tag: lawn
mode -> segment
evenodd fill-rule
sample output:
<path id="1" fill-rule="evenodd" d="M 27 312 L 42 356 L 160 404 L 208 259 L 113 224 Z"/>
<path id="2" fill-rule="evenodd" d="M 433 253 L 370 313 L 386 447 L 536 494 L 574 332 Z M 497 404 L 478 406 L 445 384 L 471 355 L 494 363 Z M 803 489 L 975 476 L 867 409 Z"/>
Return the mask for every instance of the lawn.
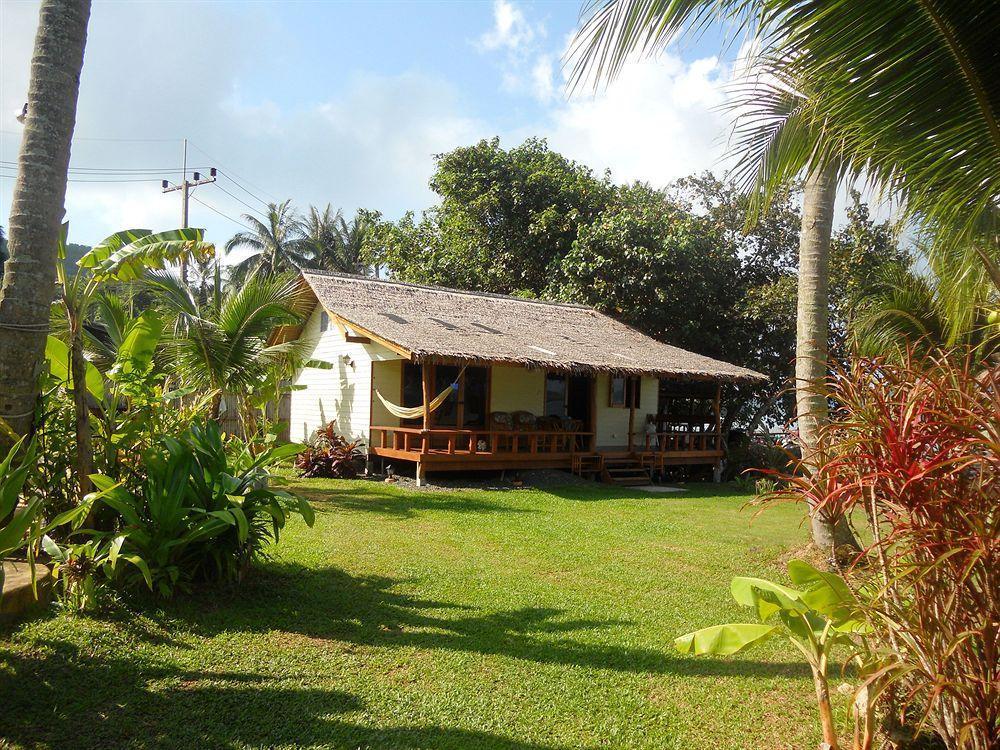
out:
<path id="1" fill-rule="evenodd" d="M 322 747 L 341 748 L 487 748 L 533 750 L 564 748 L 803 748 L 817 745 L 809 675 L 791 647 L 775 641 L 737 658 L 686 657 L 673 651 L 672 638 L 694 628 L 743 617 L 727 594 L 733 574 L 780 575 L 782 556 L 807 538 L 796 507 L 775 508 L 753 521 L 733 487 L 694 486 L 684 494 L 663 495 L 579 486 L 543 491 L 419 493 L 376 483 L 309 480 L 296 485 L 316 502 L 316 525 L 291 524 L 274 554 L 239 590 L 203 592 L 168 603 L 117 604 L 96 618 L 48 615 L 0 633 L 0 746 L 70 748 Z"/>

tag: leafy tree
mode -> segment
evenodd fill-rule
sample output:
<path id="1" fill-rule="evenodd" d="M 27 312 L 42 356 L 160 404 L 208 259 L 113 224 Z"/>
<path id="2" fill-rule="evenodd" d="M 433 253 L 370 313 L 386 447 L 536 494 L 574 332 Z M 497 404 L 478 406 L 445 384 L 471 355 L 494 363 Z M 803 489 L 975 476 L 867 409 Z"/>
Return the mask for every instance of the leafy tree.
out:
<path id="1" fill-rule="evenodd" d="M 371 213 L 362 210 L 357 212 L 350 222 L 345 219 L 341 210 L 334 212 L 329 204 L 322 211 L 315 207 L 310 207 L 305 217 L 298 221 L 303 249 L 310 255 L 307 267 L 339 272 L 366 275 L 370 269 L 365 260 L 365 239 L 372 225 Z"/>
<path id="2" fill-rule="evenodd" d="M 302 290 L 292 276 L 251 275 L 242 284 L 229 286 L 206 305 L 200 305 L 196 295 L 178 276 L 168 271 L 151 271 L 146 278 L 146 285 L 155 292 L 155 303 L 167 322 L 166 329 L 173 333 L 164 346 L 165 361 L 177 386 L 196 391 L 211 400 L 211 417 L 218 418 L 223 397 L 231 397 L 239 406 L 244 418 L 252 412 L 250 400 L 253 394 L 267 384 L 273 367 L 286 365 L 290 355 L 308 352 L 312 342 L 302 339 L 272 344 L 270 337 L 276 327 L 301 323 L 305 301 Z"/>
<path id="3" fill-rule="evenodd" d="M 666 193 L 640 183 L 623 187 L 607 208 L 591 223 L 581 227 L 570 252 L 561 259 L 556 275 L 546 291 L 546 296 L 589 304 L 659 339 L 712 356 L 726 357 L 732 335 L 732 280 L 739 275 L 740 263 L 733 247 L 717 243 L 703 221 L 671 201 Z"/>
<path id="4" fill-rule="evenodd" d="M 829 243 L 837 181 L 845 172 L 863 175 L 901 199 L 909 215 L 940 229 L 935 257 L 952 268 L 940 277 L 953 320 L 969 317 L 968 279 L 980 275 L 1000 290 L 1000 248 L 996 232 L 1000 185 L 997 166 L 1000 161 L 1000 98 L 994 85 L 996 63 L 991 34 L 1000 22 L 996 4 L 990 0 L 951 4 L 896 0 L 873 5 L 859 0 L 831 4 L 820 0 L 735 0 L 650 3 L 646 0 L 594 0 L 585 4 L 585 21 L 573 47 L 575 81 L 613 78 L 634 54 L 656 53 L 684 32 L 703 30 L 715 21 L 731 22 L 748 33 L 756 84 L 744 86 L 733 107 L 742 113 L 737 125 L 738 172 L 767 199 L 779 186 L 805 172 L 804 209 L 800 248 L 796 373 L 799 442 L 808 466 L 820 463 L 819 429 L 828 418 L 823 380 L 828 352 Z M 834 530 L 813 523 L 815 541 L 825 548 Z M 847 526 L 836 531 L 847 542 Z"/>
<path id="5" fill-rule="evenodd" d="M 513 149 L 504 150 L 496 137 L 437 156 L 437 169 L 429 185 L 442 198 L 439 205 L 424 212 L 419 221 L 411 212 L 397 222 L 378 222 L 366 244 L 372 261 L 387 267 L 396 278 L 500 293 L 540 295 L 548 285 L 555 266 L 569 252 L 581 226 L 591 223 L 612 199 L 616 190 L 609 177 L 596 178 L 590 169 L 553 152 L 544 140 L 531 138 Z"/>
<path id="6" fill-rule="evenodd" d="M 238 284 L 254 273 L 272 276 L 297 270 L 307 264 L 312 250 L 304 243 L 300 223 L 291 207 L 290 199 L 278 204 L 270 203 L 264 222 L 251 214 L 244 214 L 243 218 L 251 228 L 235 235 L 227 242 L 225 248 L 228 253 L 238 249 L 248 249 L 252 253 L 234 266 L 231 273 L 233 281 Z"/>

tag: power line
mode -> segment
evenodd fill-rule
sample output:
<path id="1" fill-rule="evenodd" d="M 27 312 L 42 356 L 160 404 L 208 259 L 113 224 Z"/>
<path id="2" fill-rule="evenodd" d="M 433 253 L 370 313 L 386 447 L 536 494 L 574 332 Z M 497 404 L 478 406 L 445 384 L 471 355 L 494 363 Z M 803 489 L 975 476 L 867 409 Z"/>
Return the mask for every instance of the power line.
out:
<path id="1" fill-rule="evenodd" d="M 183 139 L 177 138 L 124 138 L 90 137 L 80 136 L 73 134 L 73 141 L 92 141 L 115 142 L 157 143 L 178 143 Z M 0 129 L 1 134 L 21 137 L 23 131 L 13 131 L 4 129 Z"/>
<path id="2" fill-rule="evenodd" d="M 262 199 L 250 191 L 232 177 L 234 176 L 221 170 L 218 172 L 228 179 L 237 187 L 267 208 L 269 209 L 272 204 Z"/>
<path id="3" fill-rule="evenodd" d="M 250 211 L 262 216 L 265 215 L 260 210 L 252 206 L 224 188 L 221 184 L 216 183 L 216 187 L 223 192 L 244 206 Z"/>
<path id="4" fill-rule="evenodd" d="M 144 178 L 140 177 L 129 177 L 118 179 L 92 179 L 69 177 L 66 182 L 81 183 L 107 183 L 111 184 L 120 183 L 145 182 L 160 182 L 159 179 L 151 177 Z M 17 174 L 0 174 L 0 178 L 16 179 Z"/>
<path id="5" fill-rule="evenodd" d="M 169 173 L 182 173 L 182 167 L 159 168 L 123 168 L 111 167 L 107 168 L 97 167 L 74 167 L 72 166 L 68 168 L 68 172 L 83 175 L 131 175 Z M 20 165 L 16 162 L 5 160 L 0 160 L 0 167 L 4 167 L 12 169 L 18 169 Z M 201 170 L 209 169 L 208 167 L 195 167 L 192 169 Z"/>
<path id="6" fill-rule="evenodd" d="M 263 200 L 241 185 L 240 181 L 245 183 L 258 190 L 265 195 L 270 197 L 275 201 L 280 200 L 265 190 L 239 175 L 231 170 L 227 173 L 222 172 L 239 187 L 266 206 L 268 202 Z M 189 141 L 190 144 L 209 159 L 217 164 L 223 164 L 220 160 L 215 159 L 214 157 L 192 141 Z"/>
<path id="7" fill-rule="evenodd" d="M 219 215 L 233 223 L 238 225 L 248 230 L 253 231 L 251 227 L 243 222 L 228 215 L 206 202 L 191 193 L 190 198 Z"/>

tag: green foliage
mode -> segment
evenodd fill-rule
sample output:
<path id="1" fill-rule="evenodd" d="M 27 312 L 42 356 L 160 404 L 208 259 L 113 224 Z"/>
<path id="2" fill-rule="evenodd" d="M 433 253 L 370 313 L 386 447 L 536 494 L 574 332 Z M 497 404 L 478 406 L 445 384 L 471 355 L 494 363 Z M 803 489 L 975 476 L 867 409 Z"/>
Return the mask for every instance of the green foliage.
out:
<path id="1" fill-rule="evenodd" d="M 692 632 L 675 639 L 675 646 L 681 653 L 721 655 L 726 656 L 740 653 L 780 632 L 803 654 L 813 673 L 825 742 L 831 747 L 837 747 L 836 734 L 829 695 L 828 674 L 831 654 L 836 646 L 847 647 L 853 645 L 852 634 L 864 630 L 860 602 L 839 576 L 821 571 L 800 560 L 792 560 L 788 565 L 789 578 L 800 588 L 792 588 L 760 578 L 740 577 L 732 579 L 731 590 L 734 600 L 740 605 L 754 610 L 760 622 L 719 625 Z"/>
<path id="2" fill-rule="evenodd" d="M 314 512 L 305 500 L 273 486 L 281 481 L 270 469 L 302 450 L 300 444 L 275 445 L 255 455 L 235 437 L 227 442 L 216 423 L 196 423 L 177 437 L 164 436 L 142 456 L 139 481 L 133 489 L 103 474 L 91 477 L 98 490 L 91 498 L 114 511 L 112 530 L 98 532 L 87 529 L 74 535 L 88 537 L 84 543 L 74 542 L 51 552 L 61 563 L 63 593 L 76 609 L 90 605 L 96 594 L 96 576 L 118 581 L 127 589 L 144 585 L 168 599 L 177 589 L 187 591 L 196 580 L 232 581 L 241 579 L 252 562 L 263 555 L 268 544 L 275 543 L 290 514 L 300 514 L 311 526 Z M 49 540 L 47 549 L 59 547 Z M 119 568 L 120 560 L 130 564 Z"/>
<path id="3" fill-rule="evenodd" d="M 295 467 L 301 471 L 303 477 L 313 477 L 342 479 L 355 477 L 357 473 L 357 465 L 362 456 L 360 443 L 349 441 L 337 432 L 335 420 L 318 429 L 295 460 Z"/>
<path id="4" fill-rule="evenodd" d="M 305 358 L 311 351 L 313 342 L 304 339 L 272 344 L 269 338 L 277 326 L 299 324 L 307 307 L 307 297 L 295 279 L 282 276 L 252 276 L 238 286 L 228 288 L 216 298 L 203 305 L 199 303 L 190 289 L 175 275 L 163 272 L 150 272 L 146 279 L 147 286 L 155 295 L 155 304 L 161 312 L 171 336 L 164 341 L 162 366 L 169 372 L 172 381 L 178 388 L 189 388 L 213 400 L 213 416 L 217 416 L 222 396 L 234 398 L 249 428 L 253 394 L 273 388 L 275 371 L 280 370 L 286 376 L 289 363 Z"/>
<path id="5" fill-rule="evenodd" d="M 393 276 L 404 280 L 508 294 L 523 292 L 536 297 L 544 292 L 556 264 L 569 252 L 581 226 L 591 223 L 607 206 L 616 191 L 607 176 L 596 178 L 590 170 L 550 150 L 544 140 L 530 139 L 515 148 L 504 150 L 496 137 L 437 156 L 437 168 L 429 185 L 441 198 L 441 204 L 425 212 L 419 221 L 410 213 L 397 223 L 376 223 L 365 243 L 372 261 L 388 267 Z"/>
<path id="6" fill-rule="evenodd" d="M 328 204 L 322 211 L 315 207 L 310 207 L 304 218 L 298 220 L 298 230 L 301 235 L 300 244 L 308 258 L 305 263 L 306 267 L 337 272 L 365 275 L 371 270 L 365 256 L 365 240 L 375 217 L 369 212 L 360 209 L 349 223 L 340 209 L 334 212 Z"/>
<path id="7" fill-rule="evenodd" d="M 757 429 L 761 423 L 781 424 L 791 417 L 794 404 L 787 393 L 795 350 L 795 309 L 799 215 L 797 189 L 785 189 L 774 196 L 768 212 L 749 228 L 746 219 L 752 201 L 731 181 L 706 173 L 679 180 L 663 192 L 644 184 L 618 186 L 549 150 L 544 141 L 529 140 L 517 148 L 503 149 L 495 139 L 440 155 L 432 184 L 441 202 L 418 218 L 411 213 L 396 222 L 376 222 L 365 239 L 370 263 L 387 266 L 395 277 L 417 282 L 589 304 L 658 339 L 769 374 L 770 384 L 725 389 L 726 428 L 740 424 Z M 880 268 L 909 264 L 908 254 L 899 249 L 891 224 L 874 221 L 856 193 L 847 226 L 837 232 L 833 242 L 832 284 L 833 328 L 840 342 L 859 301 L 876 291 Z"/>
<path id="8" fill-rule="evenodd" d="M 34 466 L 37 445 L 32 440 L 25 447 L 23 438 L 15 443 L 0 462 L 0 562 L 5 557 L 28 546 L 31 542 L 29 532 L 42 509 L 42 498 L 32 498 L 20 507 L 18 505 L 22 491 Z M 4 575 L 0 564 L 0 597 L 2 594 Z"/>
<path id="9" fill-rule="evenodd" d="M 250 225 L 250 229 L 237 233 L 226 244 L 227 253 L 237 250 L 250 250 L 250 255 L 234 266 L 231 273 L 233 283 L 238 285 L 253 275 L 272 276 L 293 272 L 307 264 L 311 248 L 304 245 L 299 220 L 291 206 L 290 199 L 278 204 L 270 203 L 264 221 L 251 214 L 244 214 L 242 219 Z"/>

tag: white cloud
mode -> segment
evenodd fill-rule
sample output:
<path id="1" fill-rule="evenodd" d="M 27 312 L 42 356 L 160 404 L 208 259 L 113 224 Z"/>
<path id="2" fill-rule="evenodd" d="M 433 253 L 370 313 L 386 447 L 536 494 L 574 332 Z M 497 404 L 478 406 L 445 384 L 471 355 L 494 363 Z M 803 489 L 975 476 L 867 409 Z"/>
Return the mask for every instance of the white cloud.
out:
<path id="1" fill-rule="evenodd" d="M 553 65 L 553 61 L 551 55 L 543 55 L 539 56 L 532 68 L 531 74 L 532 86 L 532 92 L 535 98 L 542 102 L 548 102 L 555 96 L 555 85 Z"/>
<path id="2" fill-rule="evenodd" d="M 730 68 L 712 56 L 688 63 L 669 53 L 653 60 L 628 63 L 618 78 L 597 94 L 579 94 L 550 108 L 544 128 L 552 147 L 597 169 L 610 168 L 616 180 L 627 181 L 638 179 L 661 185 L 672 179 L 709 168 L 725 168 L 725 135 L 728 131 L 728 116 L 719 109 L 726 103 L 725 89 L 730 79 Z"/>
<path id="3" fill-rule="evenodd" d="M 535 37 L 537 30 L 527 20 L 522 10 L 509 0 L 495 0 L 493 7 L 493 27 L 478 38 L 477 45 L 481 50 L 490 51 L 502 49 L 517 50 L 532 42 Z"/>

